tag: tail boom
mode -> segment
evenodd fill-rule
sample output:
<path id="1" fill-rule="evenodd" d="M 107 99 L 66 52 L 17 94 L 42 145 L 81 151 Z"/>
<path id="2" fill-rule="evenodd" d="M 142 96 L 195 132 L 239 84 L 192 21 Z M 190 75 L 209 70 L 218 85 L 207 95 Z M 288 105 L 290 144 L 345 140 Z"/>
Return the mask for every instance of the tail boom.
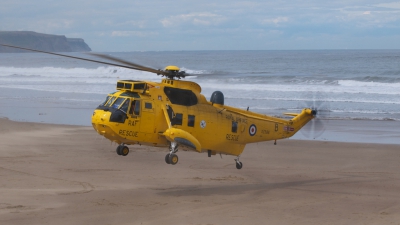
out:
<path id="1" fill-rule="evenodd" d="M 289 124 L 292 128 L 293 126 L 293 132 L 290 132 L 290 136 L 287 137 L 291 137 L 292 136 L 296 133 L 304 126 L 316 116 L 317 112 L 316 110 L 313 110 L 309 108 L 304 108 L 300 114 L 285 113 L 287 114 L 285 115 L 290 115 L 295 117 L 289 121 Z"/>

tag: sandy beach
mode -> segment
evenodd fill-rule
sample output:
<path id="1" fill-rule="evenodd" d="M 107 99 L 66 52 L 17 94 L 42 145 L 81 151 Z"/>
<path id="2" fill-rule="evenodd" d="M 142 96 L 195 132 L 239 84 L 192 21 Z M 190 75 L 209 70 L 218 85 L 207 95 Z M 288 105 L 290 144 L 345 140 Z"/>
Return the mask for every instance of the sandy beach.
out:
<path id="1" fill-rule="evenodd" d="M 174 167 L 163 162 L 167 149 L 132 145 L 130 154 L 125 157 L 115 154 L 115 145 L 98 135 L 91 127 L 44 124 L 12 121 L 0 118 L 0 224 L 277 224 L 400 224 L 400 145 L 368 144 L 294 140 L 282 140 L 275 146 L 270 142 L 248 145 L 241 159 L 244 169 L 236 170 L 233 156 L 214 156 L 208 159 L 207 154 L 179 151 L 180 162 Z"/>

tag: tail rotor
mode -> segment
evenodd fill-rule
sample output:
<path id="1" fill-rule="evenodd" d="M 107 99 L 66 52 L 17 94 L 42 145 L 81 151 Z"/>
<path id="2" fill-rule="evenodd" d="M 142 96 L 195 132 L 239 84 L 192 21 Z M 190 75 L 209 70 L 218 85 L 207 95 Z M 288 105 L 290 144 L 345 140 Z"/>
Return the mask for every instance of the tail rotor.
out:
<path id="1" fill-rule="evenodd" d="M 330 115 L 330 106 L 323 96 L 322 92 L 313 92 L 306 98 L 311 100 L 303 102 L 301 105 L 301 108 L 308 108 L 312 109 L 314 114 L 315 118 L 306 124 L 301 130 L 301 132 L 305 137 L 314 139 L 322 135 L 326 129 L 326 127 L 329 121 L 328 119 Z"/>

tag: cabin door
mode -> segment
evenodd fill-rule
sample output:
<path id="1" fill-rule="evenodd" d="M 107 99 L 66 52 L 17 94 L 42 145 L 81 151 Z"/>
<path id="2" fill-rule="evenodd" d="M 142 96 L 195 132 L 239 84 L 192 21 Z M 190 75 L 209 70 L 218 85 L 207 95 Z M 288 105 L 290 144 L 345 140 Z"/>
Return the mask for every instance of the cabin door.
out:
<path id="1" fill-rule="evenodd" d="M 155 115 L 154 111 L 153 104 L 151 101 L 142 100 L 141 107 L 142 108 L 141 113 L 141 121 L 140 130 L 141 132 L 146 134 L 146 136 L 152 135 L 156 132 L 155 121 Z"/>

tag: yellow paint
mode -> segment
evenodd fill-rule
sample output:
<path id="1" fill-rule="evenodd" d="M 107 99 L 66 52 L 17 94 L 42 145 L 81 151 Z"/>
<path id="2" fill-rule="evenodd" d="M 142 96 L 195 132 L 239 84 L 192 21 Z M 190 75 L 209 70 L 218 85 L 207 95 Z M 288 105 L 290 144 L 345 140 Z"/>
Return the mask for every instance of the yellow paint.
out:
<path id="1" fill-rule="evenodd" d="M 138 104 L 137 115 L 134 111 L 133 105 L 129 105 L 126 119 L 122 122 L 110 122 L 111 112 L 100 108 L 95 110 L 92 117 L 92 123 L 95 130 L 101 135 L 110 140 L 119 144 L 123 143 L 127 145 L 140 144 L 152 146 L 166 147 L 174 140 L 184 140 L 191 144 L 192 149 L 198 152 L 206 152 L 211 149 L 213 155 L 219 153 L 237 156 L 241 154 L 246 144 L 251 143 L 287 138 L 292 136 L 314 117 L 311 109 L 304 109 L 299 113 L 287 113 L 295 118 L 288 120 L 269 116 L 224 105 L 212 104 L 201 93 L 201 87 L 196 83 L 187 81 L 163 79 L 161 83 L 146 81 L 121 81 L 117 92 L 109 94 L 110 98 L 106 105 L 111 106 L 118 101 L 128 100 L 132 103 Z M 173 103 L 167 96 L 165 87 L 191 91 L 197 99 L 197 103 L 189 106 Z M 169 109 L 173 110 L 175 118 L 169 114 Z M 123 109 L 121 104 L 118 109 Z"/>
<path id="2" fill-rule="evenodd" d="M 171 65 L 166 67 L 165 66 L 165 70 L 175 71 L 179 71 L 180 69 L 180 68 L 176 66 Z"/>

